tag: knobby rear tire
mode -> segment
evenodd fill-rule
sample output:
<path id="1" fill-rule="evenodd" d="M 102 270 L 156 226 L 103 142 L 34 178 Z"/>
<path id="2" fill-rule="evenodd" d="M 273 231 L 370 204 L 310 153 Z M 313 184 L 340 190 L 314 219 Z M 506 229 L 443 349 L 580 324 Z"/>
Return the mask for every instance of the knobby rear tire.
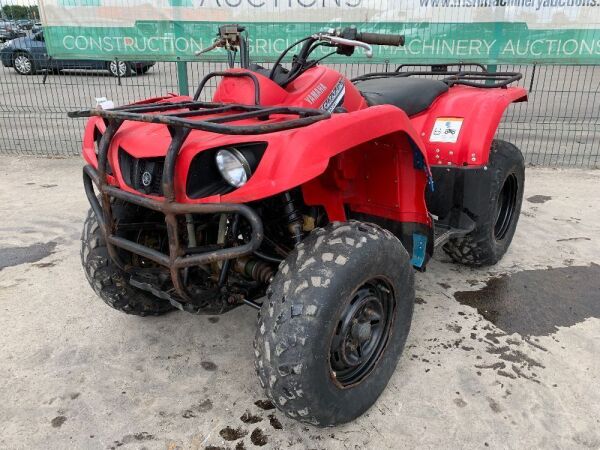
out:
<path id="1" fill-rule="evenodd" d="M 491 182 L 488 206 L 485 212 L 476 218 L 476 227 L 472 232 L 462 237 L 450 239 L 442 249 L 451 257 L 453 261 L 464 265 L 476 267 L 494 265 L 502 258 L 510 246 L 517 226 L 523 199 L 525 176 L 525 168 L 524 159 L 520 150 L 514 145 L 508 142 L 500 140 L 493 140 L 487 169 L 491 175 Z M 499 212 L 499 206 L 503 205 L 503 198 L 509 201 L 508 207 Z"/>

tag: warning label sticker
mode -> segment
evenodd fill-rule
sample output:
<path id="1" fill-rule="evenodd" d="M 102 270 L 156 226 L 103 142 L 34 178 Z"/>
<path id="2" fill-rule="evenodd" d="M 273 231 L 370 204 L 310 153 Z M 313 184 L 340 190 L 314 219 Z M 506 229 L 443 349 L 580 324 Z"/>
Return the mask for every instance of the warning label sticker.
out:
<path id="1" fill-rule="evenodd" d="M 463 118 L 449 118 L 437 118 L 430 137 L 430 142 L 455 143 L 457 142 L 463 121 Z"/>

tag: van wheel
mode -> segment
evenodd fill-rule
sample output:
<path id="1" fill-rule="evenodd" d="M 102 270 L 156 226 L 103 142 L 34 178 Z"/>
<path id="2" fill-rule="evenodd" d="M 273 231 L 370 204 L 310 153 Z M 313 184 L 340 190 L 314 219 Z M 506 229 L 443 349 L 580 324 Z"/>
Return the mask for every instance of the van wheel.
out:
<path id="1" fill-rule="evenodd" d="M 491 173 L 491 186 L 490 190 L 489 207 L 486 212 L 477 218 L 475 228 L 472 232 L 462 237 L 450 239 L 442 248 L 455 262 L 470 266 L 484 266 L 496 264 L 504 255 L 509 248 L 516 229 L 520 213 L 524 191 L 525 171 L 524 159 L 520 150 L 514 145 L 508 142 L 500 140 L 495 140 L 492 145 L 488 166 Z"/>
<path id="2" fill-rule="evenodd" d="M 408 254 L 398 239 L 390 233 L 372 224 L 350 222 L 333 224 L 315 231 L 285 259 L 268 290 L 260 313 L 255 341 L 255 366 L 261 383 L 270 399 L 289 417 L 319 426 L 331 426 L 351 421 L 369 409 L 382 393 L 394 371 L 409 332 L 414 304 L 414 280 Z"/>

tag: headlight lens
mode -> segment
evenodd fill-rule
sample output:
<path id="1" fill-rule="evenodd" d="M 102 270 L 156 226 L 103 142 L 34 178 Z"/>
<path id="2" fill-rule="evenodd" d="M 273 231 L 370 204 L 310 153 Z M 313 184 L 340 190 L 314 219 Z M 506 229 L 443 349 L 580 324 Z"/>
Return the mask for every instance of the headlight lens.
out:
<path id="1" fill-rule="evenodd" d="M 0 45 L 0 49 L 8 48 L 12 43 L 12 40 L 10 40 L 5 42 L 1 44 Z"/>
<path id="2" fill-rule="evenodd" d="M 248 161 L 241 152 L 234 148 L 229 148 L 218 151 L 215 158 L 216 164 L 223 178 L 232 186 L 238 188 L 246 184 L 251 175 L 251 167 Z"/>

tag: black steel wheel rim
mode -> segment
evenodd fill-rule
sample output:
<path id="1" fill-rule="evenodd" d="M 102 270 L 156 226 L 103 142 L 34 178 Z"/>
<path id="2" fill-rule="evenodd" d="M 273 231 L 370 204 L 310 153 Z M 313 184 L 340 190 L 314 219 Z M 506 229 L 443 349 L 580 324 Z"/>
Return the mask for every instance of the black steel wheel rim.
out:
<path id="1" fill-rule="evenodd" d="M 518 180 L 514 174 L 510 174 L 505 181 L 498 197 L 496 208 L 496 219 L 494 229 L 494 236 L 497 241 L 504 239 L 511 225 L 514 215 L 517 202 L 518 184 Z"/>
<path id="2" fill-rule="evenodd" d="M 357 289 L 339 317 L 330 345 L 330 368 L 335 380 L 343 387 L 348 387 L 359 383 L 367 377 L 375 368 L 385 349 L 390 337 L 395 308 L 395 299 L 393 291 L 389 283 L 381 278 L 376 278 L 368 281 Z"/>

